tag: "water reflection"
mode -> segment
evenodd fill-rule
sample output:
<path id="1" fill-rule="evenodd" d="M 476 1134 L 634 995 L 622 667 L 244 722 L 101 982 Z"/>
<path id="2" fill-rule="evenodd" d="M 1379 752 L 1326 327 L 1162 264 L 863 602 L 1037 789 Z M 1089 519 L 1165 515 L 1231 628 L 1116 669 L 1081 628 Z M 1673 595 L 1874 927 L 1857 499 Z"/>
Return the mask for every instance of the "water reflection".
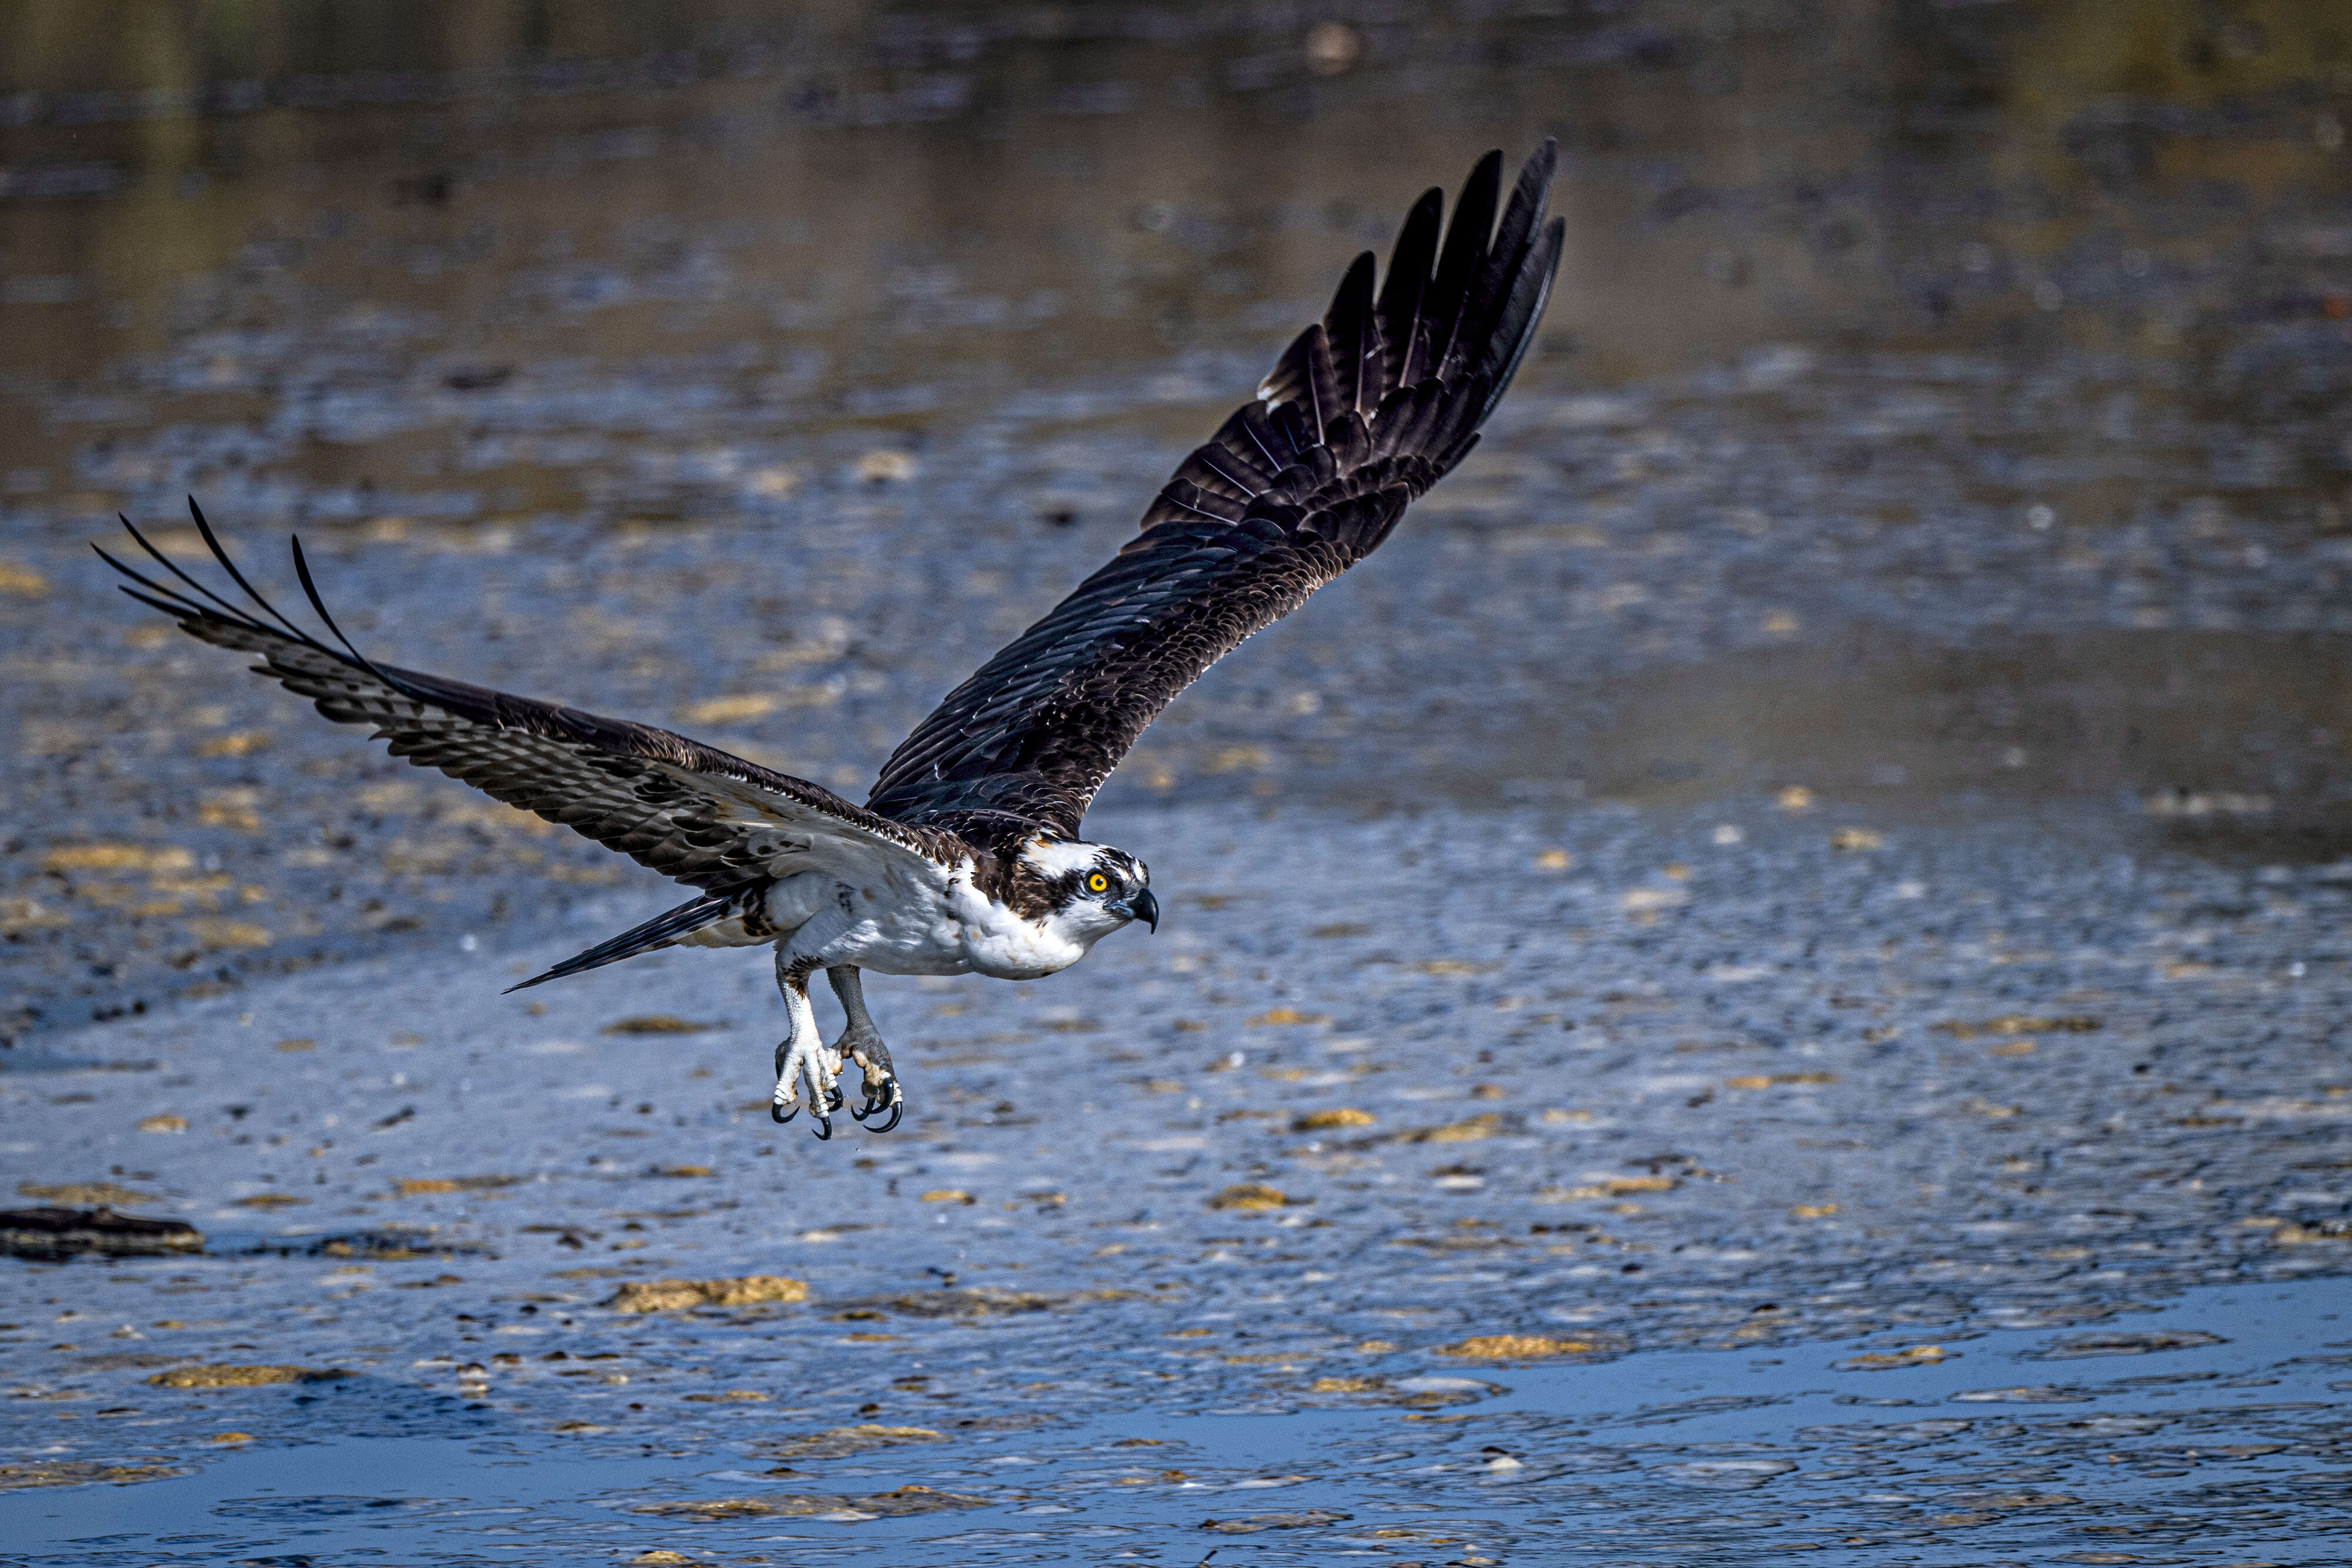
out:
<path id="1" fill-rule="evenodd" d="M 1536 385 L 1614 384 L 1725 362 L 1767 340 L 2125 358 L 2064 390 L 2080 411 L 2021 444 L 2058 456 L 2120 423 L 2166 421 L 2146 396 L 2242 398 L 2241 355 L 2271 324 L 2344 319 L 2343 39 L 2315 7 L 2253 7 L 2231 20 L 2195 5 L 1894 6 L 1853 4 L 1387 11 L 1328 24 L 1320 54 L 1290 13 L 1200 7 L 679 7 L 637 17 L 590 5 L 265 6 L 231 27 L 207 14 L 152 7 L 131 24 L 54 11 L 11 51 L 5 142 L 7 400 L 17 409 L 10 481 L 18 524 L 68 528 L 198 486 L 249 517 L 727 515 L 789 485 L 759 459 L 834 423 L 947 439 L 974 407 L 1196 349 L 1259 350 L 1318 299 L 1346 247 L 1381 239 L 1411 194 L 1484 146 L 1561 137 L 1571 246 Z M 2340 489 L 2340 454 L 2309 450 L 2305 479 Z M 2249 456 L 2265 486 L 2292 479 L 2297 453 Z"/>

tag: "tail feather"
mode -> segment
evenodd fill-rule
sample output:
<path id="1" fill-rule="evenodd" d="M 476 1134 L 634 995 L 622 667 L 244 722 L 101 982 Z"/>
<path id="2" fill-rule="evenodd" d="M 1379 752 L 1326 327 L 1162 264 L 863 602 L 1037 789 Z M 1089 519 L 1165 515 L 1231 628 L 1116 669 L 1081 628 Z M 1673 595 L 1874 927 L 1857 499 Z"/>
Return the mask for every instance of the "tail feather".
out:
<path id="1" fill-rule="evenodd" d="M 673 909 L 558 964 L 548 970 L 509 988 L 507 994 L 599 967 L 639 954 L 672 945 L 686 936 L 745 912 L 749 889 L 737 888 L 705 895 Z"/>

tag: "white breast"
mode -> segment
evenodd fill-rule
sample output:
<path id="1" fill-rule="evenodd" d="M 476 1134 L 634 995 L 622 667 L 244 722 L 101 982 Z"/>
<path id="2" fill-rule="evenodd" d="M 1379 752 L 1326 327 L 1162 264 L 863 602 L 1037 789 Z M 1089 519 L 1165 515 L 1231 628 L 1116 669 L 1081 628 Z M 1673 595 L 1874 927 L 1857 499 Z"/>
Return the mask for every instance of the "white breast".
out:
<path id="1" fill-rule="evenodd" d="M 895 868 L 853 883 L 830 874 L 811 872 L 778 883 L 769 895 L 768 912 L 794 952 L 827 965 L 852 965 L 883 974 L 926 975 L 976 973 L 1004 979 L 1037 979 L 1076 963 L 1116 921 L 1098 929 L 1064 915 L 1031 922 L 977 890 L 967 863 L 907 874 Z"/>

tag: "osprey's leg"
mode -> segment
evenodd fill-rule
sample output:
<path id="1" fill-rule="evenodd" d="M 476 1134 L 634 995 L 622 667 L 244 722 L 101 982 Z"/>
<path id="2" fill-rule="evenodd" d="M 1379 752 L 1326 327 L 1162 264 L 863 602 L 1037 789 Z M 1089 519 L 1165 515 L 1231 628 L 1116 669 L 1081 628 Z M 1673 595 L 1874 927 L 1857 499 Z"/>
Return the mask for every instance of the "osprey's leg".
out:
<path id="1" fill-rule="evenodd" d="M 789 1033 L 775 1048 L 776 1082 L 772 1099 L 772 1118 L 778 1123 L 787 1123 L 798 1113 L 801 1083 L 808 1085 L 808 1104 L 814 1117 L 816 1135 L 821 1139 L 831 1137 L 830 1113 L 843 1103 L 835 1084 L 840 1070 L 840 1057 L 820 1042 L 814 1015 L 807 993 L 807 981 L 817 964 L 791 955 L 789 942 L 777 946 L 777 977 L 785 1006 Z"/>
<path id="2" fill-rule="evenodd" d="M 903 1112 L 903 1095 L 887 1048 L 871 1019 L 862 998 L 862 972 L 853 965 L 829 967 L 827 977 L 846 1017 L 846 1027 L 832 1047 L 836 1058 L 853 1059 L 863 1071 L 865 1103 L 851 1113 L 861 1123 L 887 1110 L 888 1120 L 867 1130 L 880 1134 L 896 1127 Z"/>

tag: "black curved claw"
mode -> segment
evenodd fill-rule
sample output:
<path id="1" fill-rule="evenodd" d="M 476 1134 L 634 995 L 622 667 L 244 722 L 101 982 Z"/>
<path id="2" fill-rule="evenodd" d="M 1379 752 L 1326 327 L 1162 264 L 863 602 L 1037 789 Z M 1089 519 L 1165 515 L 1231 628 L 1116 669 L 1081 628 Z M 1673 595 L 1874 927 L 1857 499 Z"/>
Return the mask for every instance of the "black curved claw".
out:
<path id="1" fill-rule="evenodd" d="M 771 1112 L 772 1121 L 780 1124 L 788 1124 L 798 1113 L 799 1106 L 796 1101 L 788 1108 L 772 1102 Z"/>
<path id="2" fill-rule="evenodd" d="M 827 1103 L 825 1110 L 828 1114 L 842 1108 L 846 1098 L 836 1084 L 826 1091 Z"/>
<path id="3" fill-rule="evenodd" d="M 814 1124 L 813 1128 L 815 1137 L 821 1141 L 829 1141 L 833 1134 L 832 1122 L 829 1113 L 817 1113 L 813 1116 Z"/>
<path id="4" fill-rule="evenodd" d="M 853 1116 L 862 1124 L 887 1109 L 890 1113 L 888 1121 L 876 1126 L 867 1126 L 866 1131 L 877 1134 L 887 1134 L 898 1124 L 903 1113 L 904 1099 L 896 1082 L 886 1084 L 889 1098 L 886 1100 L 877 1100 L 869 1092 L 863 1106 L 852 1110 Z"/>

